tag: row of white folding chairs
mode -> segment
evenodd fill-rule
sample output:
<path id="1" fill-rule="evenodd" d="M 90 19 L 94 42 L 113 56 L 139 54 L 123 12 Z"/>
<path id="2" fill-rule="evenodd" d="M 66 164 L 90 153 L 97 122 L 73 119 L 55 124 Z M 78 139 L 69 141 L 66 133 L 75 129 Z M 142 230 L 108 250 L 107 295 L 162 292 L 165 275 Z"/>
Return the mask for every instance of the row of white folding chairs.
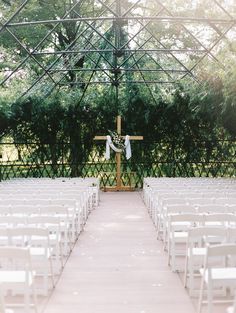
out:
<path id="1" fill-rule="evenodd" d="M 219 186 L 201 186 L 195 185 L 197 186 L 156 186 L 148 187 L 143 190 L 143 195 L 144 199 L 151 197 L 158 193 L 178 193 L 176 192 L 183 193 L 198 193 L 196 194 L 203 193 L 215 193 L 219 192 L 223 194 L 229 195 L 234 193 L 236 189 L 236 186 L 232 185 L 233 186 L 225 186 L 227 185 Z"/>
<path id="2" fill-rule="evenodd" d="M 20 205 L 43 206 L 47 205 L 62 206 L 73 209 L 77 211 L 77 213 L 82 212 L 84 221 L 86 220 L 89 214 L 94 207 L 91 200 L 91 195 L 86 195 L 79 197 L 74 196 L 74 195 L 69 193 L 59 194 L 55 193 L 49 194 L 46 193 L 41 195 L 39 194 L 35 195 L 31 193 L 32 194 L 20 194 L 22 195 L 17 194 L 14 196 L 5 196 L 0 198 L 0 206 L 13 206 Z"/>
<path id="3" fill-rule="evenodd" d="M 56 213 L 58 207 L 58 214 L 60 211 L 63 215 L 63 210 L 67 210 L 70 216 L 76 216 L 80 221 L 82 226 L 85 223 L 91 210 L 92 210 L 90 205 L 88 201 L 84 201 L 80 203 L 68 195 L 65 195 L 61 198 L 54 195 L 49 198 L 45 197 L 39 198 L 38 197 L 32 198 L 16 198 L 0 199 L 0 214 L 6 214 L 9 212 L 15 213 L 19 213 L 22 208 L 22 214 L 25 212 L 35 214 L 41 211 L 44 211 L 46 215 L 47 208 L 48 206 L 50 212 L 54 209 Z"/>
<path id="4" fill-rule="evenodd" d="M 175 189 L 180 190 L 191 190 L 192 188 L 196 188 L 199 190 L 215 190 L 219 189 L 227 191 L 225 190 L 229 189 L 234 190 L 236 189 L 236 184 L 234 179 L 209 179 L 199 178 L 201 179 L 193 178 L 195 179 L 188 178 L 184 178 L 176 179 L 178 178 L 173 178 L 163 179 L 165 178 L 147 179 L 148 178 L 144 179 L 144 183 L 143 188 L 144 194 L 146 193 L 153 192 L 158 189 L 163 190 L 171 190 Z"/>
<path id="5" fill-rule="evenodd" d="M 178 214 L 188 213 L 191 214 L 205 214 L 206 219 L 209 214 L 209 219 L 211 218 L 212 214 L 221 214 L 222 218 L 228 214 L 234 219 L 234 215 L 236 212 L 236 206 L 218 205 L 210 204 L 206 205 L 191 205 L 181 204 L 182 203 L 174 205 L 165 205 L 162 211 L 160 212 L 155 212 L 155 214 L 153 217 L 153 221 L 155 225 L 157 230 L 157 235 L 159 239 L 163 233 L 163 238 L 165 237 L 165 233 L 167 229 L 169 215 Z"/>
<path id="6" fill-rule="evenodd" d="M 65 256 L 68 256 L 78 237 L 82 229 L 80 224 L 79 219 L 74 213 L 63 207 L 46 206 L 38 211 L 32 211 L 30 207 L 30 214 L 28 208 L 19 206 L 18 208 L 16 207 L 7 214 L 3 214 L 0 206 L 0 211 L 2 214 L 0 216 L 0 227 L 6 227 L 9 225 L 15 227 L 22 225 L 48 225 L 58 225 L 58 229 L 63 246 L 63 252 Z"/>
<path id="7" fill-rule="evenodd" d="M 74 243 L 86 222 L 88 215 L 91 210 L 91 208 L 85 200 L 83 204 L 82 203 L 78 204 L 78 203 L 75 199 L 71 199 L 69 195 L 64 195 L 62 199 L 56 197 L 48 198 L 21 199 L 14 198 L 12 199 L 5 199 L 0 200 L 0 215 L 10 215 L 21 216 L 28 215 L 26 216 L 35 215 L 49 215 L 58 216 L 65 219 L 65 224 L 69 222 L 70 228 L 69 226 L 67 230 L 71 232 L 71 238 Z"/>
<path id="8" fill-rule="evenodd" d="M 167 202 L 172 200 L 170 199 L 175 199 L 178 201 L 182 200 L 182 203 L 184 199 L 186 203 L 187 202 L 193 202 L 193 200 L 196 204 L 209 203 L 215 203 L 220 204 L 224 203 L 227 204 L 227 203 L 236 205 L 236 198 L 235 194 L 230 193 L 228 194 L 224 194 L 221 192 L 209 192 L 211 193 L 205 192 L 188 192 L 166 191 L 159 191 L 147 197 L 146 196 L 145 204 L 147 207 L 150 213 L 151 216 L 155 210 L 160 210 L 163 205 L 163 202 Z"/>
<path id="9" fill-rule="evenodd" d="M 35 198 L 48 200 L 52 202 L 55 199 L 75 199 L 80 207 L 85 205 L 91 210 L 98 205 L 98 194 L 93 192 L 93 189 L 89 188 L 85 189 L 85 188 L 76 189 L 78 188 L 62 188 L 58 189 L 48 188 L 43 189 L 35 188 L 29 188 L 25 187 L 27 188 L 22 188 L 11 190 L 11 192 L 5 190 L 0 192 L 0 196 L 1 202 L 9 199 L 16 198 L 28 200 L 31 200 Z"/>
<path id="10" fill-rule="evenodd" d="M 183 210 L 186 211 L 185 208 L 189 208 L 198 212 L 202 212 L 204 210 L 210 212 L 235 212 L 236 206 L 236 199 L 234 200 L 221 198 L 216 200 L 214 199 L 191 198 L 179 197 L 174 197 L 172 198 L 163 198 L 160 204 L 153 207 L 151 211 L 149 211 L 151 217 L 155 223 L 155 225 L 158 219 L 162 218 L 163 212 L 165 212 L 168 208 L 176 206 L 183 207 Z"/>
<path id="11" fill-rule="evenodd" d="M 22 226 L 20 227 L 16 227 L 0 228 L 0 246 L 4 246 L 29 247 L 31 256 L 33 271 L 34 269 L 36 276 L 43 277 L 43 283 L 40 283 L 40 287 L 38 293 L 45 295 L 47 295 L 50 287 L 49 284 L 49 280 L 51 280 L 51 288 L 54 288 L 55 284 L 55 280 L 54 276 L 57 272 L 57 268 L 58 264 L 53 264 L 56 259 L 56 255 L 58 252 L 56 251 L 58 243 L 55 242 L 55 237 L 53 237 L 48 228 L 37 227 L 33 226 Z M 4 267 L 4 264 L 1 266 Z"/>
<path id="12" fill-rule="evenodd" d="M 41 199 L 45 201 L 48 200 L 51 202 L 55 199 L 73 199 L 81 206 L 85 203 L 87 203 L 87 205 L 91 210 L 93 207 L 94 202 L 93 199 L 93 194 L 90 190 L 90 189 L 87 190 L 83 188 L 84 189 L 60 189 L 62 190 L 52 189 L 49 188 L 44 190 L 40 189 L 22 188 L 20 189 L 12 190 L 11 192 L 7 191 L 1 191 L 0 194 L 0 201 L 3 202 L 7 203 L 7 200 L 11 200 L 16 198 L 28 201 L 36 198 L 41 200 Z"/>
<path id="13" fill-rule="evenodd" d="M 208 290 L 207 294 L 208 298 L 208 313 L 213 313 L 213 303 L 214 287 L 233 287 L 236 288 L 236 227 L 213 226 L 193 227 L 187 230 L 187 243 L 185 239 L 186 247 L 184 250 L 186 259 L 185 264 L 184 285 L 189 287 L 190 295 L 194 295 L 194 291 L 200 291 L 200 295 L 198 307 L 198 313 L 200 313 L 202 309 L 204 289 L 206 286 Z M 194 281 L 195 281 L 196 274 L 201 277 L 201 282 L 200 287 L 196 290 Z M 222 296 L 226 296 L 226 289 L 222 288 L 220 295 Z M 234 257 L 228 260 L 231 262 L 223 262 L 229 255 Z M 214 246 L 215 250 L 212 249 L 210 254 L 208 249 L 209 245 Z M 226 246 L 215 247 L 215 245 L 224 244 Z M 176 251 L 174 251 L 173 257 L 176 257 Z M 210 257 L 213 257 L 213 262 L 210 262 Z M 219 260 L 217 257 L 225 257 Z M 221 261 L 220 266 L 218 261 Z M 216 291 L 219 295 L 219 290 Z"/>
<path id="14" fill-rule="evenodd" d="M 154 190 L 149 190 L 146 194 L 145 198 L 144 199 L 145 205 L 150 209 L 152 205 L 159 204 L 163 198 L 164 199 L 172 198 L 176 197 L 176 198 L 180 197 L 189 198 L 208 199 L 206 198 L 218 200 L 219 198 L 232 199 L 236 200 L 235 192 L 236 190 L 228 190 L 226 191 L 221 189 L 217 190 L 218 189 L 210 190 L 204 190 L 196 189 L 192 190 L 192 189 L 187 190 L 169 189 L 156 189 Z"/>
<path id="15" fill-rule="evenodd" d="M 201 260 L 198 266 L 200 282 L 200 288 L 198 289 L 199 295 L 197 313 L 201 313 L 204 302 L 204 295 L 206 290 L 207 294 L 207 313 L 214 313 L 214 303 L 215 295 L 220 296 L 218 295 L 226 297 L 220 300 L 218 298 L 216 304 L 232 301 L 227 294 L 227 289 L 229 288 L 232 295 L 236 288 L 236 248 L 235 239 L 233 244 L 228 242 L 213 244 L 208 243 L 213 240 L 220 242 L 225 235 L 223 229 L 213 229 L 209 228 L 209 237 L 205 236 L 205 241 L 208 242 L 205 247 L 199 249 L 200 253 L 196 253 L 197 258 L 201 257 Z M 193 268 L 193 263 L 189 265 Z M 234 308 L 231 308 L 232 312 L 234 312 Z"/>
<path id="16" fill-rule="evenodd" d="M 147 177 L 145 178 L 144 179 L 144 186 L 160 185 L 167 184 L 165 185 L 192 184 L 206 185 L 213 184 L 213 185 L 220 184 L 224 184 L 222 185 L 229 184 L 235 184 L 235 179 L 233 178 L 219 177 L 215 178 L 209 177 L 162 177 Z"/>
<path id="17" fill-rule="evenodd" d="M 82 185 L 86 186 L 97 185 L 99 186 L 100 180 L 99 182 L 99 178 L 90 177 L 82 178 L 77 177 L 73 178 L 60 177 L 56 178 L 50 178 L 42 177 L 40 178 L 14 178 L 2 182 L 2 185 L 17 185 L 42 184 L 42 185 L 47 184 L 55 185 L 59 184 L 70 185 Z"/>
<path id="18" fill-rule="evenodd" d="M 236 243 L 236 227 L 218 227 L 220 226 L 212 227 L 207 226 L 203 227 L 195 227 L 188 230 L 188 237 L 186 247 L 186 258 L 184 274 L 184 286 L 189 288 L 189 292 L 192 297 L 195 291 L 195 282 L 196 278 L 199 273 L 199 269 L 203 266 L 207 248 L 207 245 L 211 244 L 228 243 Z"/>
<path id="19" fill-rule="evenodd" d="M 61 232 L 63 234 L 64 244 L 64 251 L 65 255 L 67 255 L 75 243 L 85 224 L 88 216 L 88 214 L 74 208 L 72 206 L 74 204 L 73 199 L 71 205 L 62 205 L 60 201 L 57 205 L 49 205 L 43 204 L 39 205 L 25 204 L 16 204 L 21 202 L 16 202 L 12 205 L 0 205 L 0 225 L 4 225 L 9 224 L 14 225 L 34 223 L 38 218 L 39 223 L 46 222 L 48 217 L 52 219 L 54 218 L 59 219 Z M 65 203 L 70 204 L 70 201 L 66 200 Z M 36 200 L 36 204 L 40 201 Z M 42 219 L 42 222 L 39 220 Z"/>
<path id="20" fill-rule="evenodd" d="M 179 195 L 171 194 L 173 195 L 168 195 L 161 197 L 157 203 L 149 210 L 151 217 L 155 217 L 155 215 L 160 213 L 161 214 L 164 209 L 169 206 L 174 205 L 192 206 L 196 207 L 207 206 L 212 207 L 217 206 L 221 206 L 222 208 L 227 207 L 231 207 L 236 206 L 236 198 L 206 198 L 194 197 L 190 197 L 183 195 Z"/>
<path id="21" fill-rule="evenodd" d="M 225 239 L 234 243 L 236 242 L 236 228 L 232 226 L 235 226 L 235 215 L 233 214 L 196 214 L 196 210 L 199 209 L 199 211 L 204 212 L 207 207 L 198 206 L 194 208 L 190 214 L 187 214 L 187 207 L 185 213 L 181 212 L 181 204 L 176 210 L 172 221 L 169 225 L 173 223 L 173 230 L 176 234 L 177 241 L 181 244 L 185 243 L 188 246 L 186 239 L 188 238 L 188 231 L 190 226 L 194 226 L 194 230 L 199 228 L 199 227 L 205 231 L 209 228 L 211 233 L 210 234 L 210 240 L 214 242 L 221 242 L 221 239 L 216 237 L 215 237 L 213 241 L 213 232 L 217 233 L 216 232 L 216 228 L 219 228 L 219 232 L 225 236 L 222 236 L 222 241 L 223 243 Z M 217 211 L 221 210 L 223 205 L 223 211 L 227 208 L 231 207 L 232 211 L 235 213 L 234 206 L 232 205 L 225 206 L 225 199 L 223 199 L 222 205 L 218 206 L 218 210 Z M 208 282 L 209 276 L 203 273 L 209 273 L 203 270 L 202 270 L 200 272 L 203 278 L 204 284 L 208 286 Z M 208 295 L 211 295 L 208 300 L 209 302 L 208 312 L 211 312 L 212 307 L 212 290 L 209 290 Z M 199 305 L 198 310 L 201 311 L 202 303 L 202 296 L 203 292 L 201 291 L 201 296 L 199 300 Z M 201 251 L 201 253 L 208 256 L 206 249 L 201 247 L 197 254 Z M 164 210 L 162 207 L 162 212 L 167 213 L 166 205 L 164 205 Z M 233 275 L 231 281 L 235 281 L 236 275 Z M 168 229 L 168 239 L 175 236 L 169 236 L 170 230 Z M 184 246 L 184 253 L 189 257 L 189 251 L 187 254 Z M 231 227 L 227 228 L 226 229 L 225 225 L 231 225 Z M 217 205 L 210 205 L 213 207 L 217 208 Z M 168 250 L 170 252 L 170 244 L 168 240 L 169 245 Z M 183 216 L 188 216 L 187 221 Z M 175 250 L 173 256 L 176 257 L 176 252 Z M 232 187 L 235 183 L 235 181 L 232 181 Z M 210 203 L 208 206 L 208 211 L 212 211 L 209 208 Z M 203 282 L 200 289 L 203 290 Z M 188 264 L 186 261 L 186 265 L 188 269 Z M 169 257 L 169 261 L 172 261 L 171 258 Z M 187 203 L 182 203 L 183 206 Z M 171 215 L 166 217 L 171 218 Z M 197 204 L 194 201 L 193 204 Z M 205 221 L 203 221 L 203 216 Z M 196 187 L 198 186 L 196 183 Z M 188 251 L 190 248 L 188 247 Z M 175 264 L 173 267 L 175 268 Z"/>
<path id="22" fill-rule="evenodd" d="M 48 229 L 50 242 L 55 257 L 55 261 L 57 269 L 57 273 L 61 272 L 64 265 L 64 259 L 67 259 L 71 250 L 73 247 L 70 243 L 67 232 L 68 231 L 67 226 L 59 217 L 51 216 L 44 216 L 24 217 L 7 216 L 3 217 L 0 217 L 0 228 L 4 230 L 10 228 L 16 229 L 25 228 L 44 228 Z"/>
<path id="23" fill-rule="evenodd" d="M 192 178 L 194 179 L 189 178 L 185 178 L 183 177 L 182 179 L 170 178 L 166 179 L 162 178 L 157 178 L 154 180 L 150 180 L 144 179 L 144 188 L 153 187 L 153 186 L 160 187 L 164 187 L 181 186 L 185 186 L 188 188 L 192 186 L 206 186 L 206 188 L 210 188 L 213 186 L 227 186 L 231 187 L 235 186 L 235 182 L 234 178 L 230 179 L 217 179 L 213 178 L 209 179 L 199 178 Z"/>
<path id="24" fill-rule="evenodd" d="M 186 190 L 187 191 L 199 189 L 201 191 L 212 191 L 221 189 L 225 192 L 232 190 L 235 190 L 236 187 L 235 184 L 231 183 L 232 184 L 203 184 L 199 183 L 195 184 L 192 184 L 188 182 L 189 183 L 181 184 L 162 184 L 164 183 L 158 184 L 146 185 L 146 187 L 144 189 L 145 192 L 153 192 L 156 190 L 177 190 L 182 191 Z"/>
<path id="25" fill-rule="evenodd" d="M 176 199 L 176 202 L 180 202 L 200 204 L 208 203 L 225 204 L 232 204 L 236 205 L 236 195 L 231 193 L 227 194 L 223 194 L 222 192 L 188 192 L 184 191 L 180 192 L 176 191 L 160 191 L 160 190 L 150 195 L 147 199 L 146 197 L 146 203 L 145 203 L 148 208 L 151 216 L 155 210 L 160 211 L 162 206 L 166 203 L 172 202 L 173 203 Z"/>
<path id="26" fill-rule="evenodd" d="M 196 177 L 177 177 L 175 178 L 171 177 L 167 177 L 149 178 L 145 177 L 147 178 L 144 178 L 144 187 L 155 186 L 160 186 L 167 185 L 165 186 L 182 185 L 193 185 L 191 186 L 198 185 L 206 185 L 204 186 L 213 185 L 232 185 L 236 184 L 234 178 L 216 178 Z"/>
<path id="27" fill-rule="evenodd" d="M 87 193 L 92 194 L 94 204 L 97 206 L 99 199 L 99 180 L 93 178 L 89 179 L 83 180 L 77 184 L 76 179 L 66 180 L 61 181 L 56 179 L 57 180 L 36 179 L 32 181 L 25 179 L 21 180 L 18 184 L 12 182 L 12 180 L 8 181 L 5 181 L 0 184 L 0 195 L 2 192 L 6 192 L 6 190 L 14 192 L 18 189 L 21 191 L 24 189 L 31 190 L 36 192 L 40 189 L 41 190 L 52 190 L 56 191 L 56 189 L 63 191 L 68 190 L 73 190 L 78 193 L 78 191 L 84 189 Z"/>
<path id="28" fill-rule="evenodd" d="M 168 253 L 168 263 L 173 271 L 177 270 L 176 263 L 176 257 L 185 255 L 185 246 L 188 240 L 188 230 L 192 227 L 231 227 L 236 228 L 236 215 L 230 214 L 222 214 L 218 213 L 214 214 L 201 214 L 184 213 L 180 214 L 173 214 L 169 215 L 166 228 L 164 235 L 164 248 L 166 248 Z"/>
<path id="29" fill-rule="evenodd" d="M 90 211 L 98 205 L 98 195 L 93 193 L 92 189 L 85 190 L 84 188 L 78 189 L 63 189 L 59 190 L 55 189 L 56 190 L 48 188 L 44 190 L 36 189 L 22 189 L 17 190 L 13 190 L 11 193 L 7 192 L 0 192 L 0 204 L 8 204 L 8 200 L 10 201 L 17 199 L 27 202 L 36 199 L 40 200 L 41 204 L 42 202 L 46 203 L 48 202 L 52 203 L 56 200 L 59 201 L 63 201 L 63 199 L 69 199 L 71 205 L 71 200 L 76 201 L 78 207 L 86 207 Z"/>
<path id="30" fill-rule="evenodd" d="M 64 223 L 68 230 L 68 233 L 70 233 L 72 242 L 75 242 L 84 225 L 86 221 L 84 217 L 84 212 L 73 207 L 60 204 L 48 204 L 50 205 L 45 204 L 37 205 L 38 204 L 33 205 L 32 203 L 27 204 L 22 204 L 20 200 L 19 202 L 13 200 L 13 204 L 5 205 L 0 204 L 0 216 L 4 217 L 5 216 L 13 216 L 17 217 L 32 216 L 53 216 L 60 217 Z M 35 202 L 38 203 L 38 201 Z M 1 218 L 0 221 L 1 224 Z"/>
<path id="31" fill-rule="evenodd" d="M 4 186 L 5 185 L 16 185 L 41 184 L 41 185 L 45 184 L 58 185 L 56 184 L 71 185 L 78 185 L 91 186 L 95 186 L 95 185 L 99 187 L 100 182 L 99 178 L 90 177 L 82 178 L 76 178 L 78 177 L 72 178 L 61 177 L 55 178 L 47 178 L 43 177 L 41 178 L 13 178 L 9 180 L 3 181 Z"/>

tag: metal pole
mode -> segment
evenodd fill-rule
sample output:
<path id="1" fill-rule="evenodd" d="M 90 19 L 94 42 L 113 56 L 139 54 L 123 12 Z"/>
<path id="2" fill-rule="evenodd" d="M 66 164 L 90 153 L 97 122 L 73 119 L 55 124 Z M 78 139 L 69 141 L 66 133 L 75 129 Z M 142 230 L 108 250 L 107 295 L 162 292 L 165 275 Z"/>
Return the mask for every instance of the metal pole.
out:
<path id="1" fill-rule="evenodd" d="M 134 21 L 145 21 L 143 20 L 160 21 L 174 23 L 178 22 L 191 23 L 202 23 L 209 24 L 213 23 L 218 24 L 227 24 L 232 23 L 236 24 L 236 19 L 234 18 L 230 19 L 204 18 L 198 18 L 178 16 L 179 17 L 163 16 L 154 17 L 152 16 L 123 16 L 125 17 L 120 17 L 120 19 Z M 76 22 L 80 22 L 105 21 L 114 21 L 118 19 L 114 17 L 101 16 L 103 17 L 90 17 L 70 18 L 50 20 L 44 20 L 24 22 L 10 23 L 7 24 L 8 27 L 35 25 L 51 24 L 56 23 Z"/>

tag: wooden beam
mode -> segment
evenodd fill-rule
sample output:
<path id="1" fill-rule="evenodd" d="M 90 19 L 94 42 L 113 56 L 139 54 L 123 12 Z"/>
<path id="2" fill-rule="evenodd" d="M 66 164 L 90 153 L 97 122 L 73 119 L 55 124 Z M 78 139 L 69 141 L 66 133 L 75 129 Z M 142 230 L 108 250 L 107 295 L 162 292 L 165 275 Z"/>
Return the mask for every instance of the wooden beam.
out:
<path id="1" fill-rule="evenodd" d="M 130 140 L 143 140 L 143 136 L 130 136 Z M 122 136 L 122 138 L 125 138 L 125 136 Z"/>
<path id="2" fill-rule="evenodd" d="M 130 136 L 130 140 L 143 140 L 143 136 Z M 95 135 L 94 140 L 106 140 L 107 139 L 106 136 L 96 136 Z M 125 139 L 125 136 L 120 136 L 124 139 Z"/>
<path id="3" fill-rule="evenodd" d="M 94 140 L 105 140 L 108 138 L 105 136 L 96 136 L 95 135 Z"/>
<path id="4" fill-rule="evenodd" d="M 121 153 L 116 153 L 116 177 L 117 187 L 120 188 L 121 188 Z"/>
<path id="5" fill-rule="evenodd" d="M 121 135 L 121 117 L 119 114 L 117 117 L 117 134 L 120 135 Z"/>

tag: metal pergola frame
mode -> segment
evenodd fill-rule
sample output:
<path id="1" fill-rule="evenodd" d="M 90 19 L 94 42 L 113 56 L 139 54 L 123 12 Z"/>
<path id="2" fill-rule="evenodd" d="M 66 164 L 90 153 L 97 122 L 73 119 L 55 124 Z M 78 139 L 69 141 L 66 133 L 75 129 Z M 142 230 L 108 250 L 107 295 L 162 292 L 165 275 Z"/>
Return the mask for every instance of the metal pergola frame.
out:
<path id="1" fill-rule="evenodd" d="M 80 101 L 82 101 L 89 87 L 95 85 L 110 85 L 115 90 L 117 106 L 119 101 L 119 87 L 124 85 L 141 84 L 145 85 L 155 101 L 152 86 L 161 84 L 165 85 L 172 84 L 177 84 L 187 77 L 196 81 L 198 81 L 194 71 L 207 57 L 219 67 L 225 68 L 213 51 L 223 40 L 227 40 L 227 34 L 236 28 L 236 18 L 217 0 L 209 0 L 212 4 L 223 15 L 218 17 L 199 17 L 178 15 L 168 7 L 168 1 L 155 0 L 156 10 L 149 14 L 143 9 L 144 15 L 137 14 L 134 10 L 142 8 L 142 2 L 149 2 L 149 0 L 126 1 L 130 6 L 124 9 L 122 0 L 98 0 L 94 1 L 102 7 L 98 15 L 88 16 L 82 15 L 81 7 L 86 4 L 86 0 L 74 0 L 61 17 L 45 20 L 31 20 L 27 21 L 22 18 L 22 14 L 32 0 L 18 0 L 19 6 L 9 18 L 1 17 L 0 26 L 0 35 L 5 32 L 14 40 L 17 46 L 24 50 L 26 57 L 16 65 L 14 69 L 6 74 L 0 82 L 0 86 L 4 86 L 22 69 L 32 60 L 41 69 L 42 73 L 35 77 L 32 83 L 20 96 L 21 98 L 36 93 L 42 84 L 46 86 L 44 97 L 49 96 L 55 88 L 81 88 L 82 93 Z M 193 48 L 177 47 L 171 47 L 152 29 L 156 25 L 178 26 L 181 32 L 192 40 Z M 58 46 L 50 50 L 46 50 L 41 47 L 52 35 L 56 36 L 57 27 L 63 27 L 69 23 L 76 26 L 76 35 L 64 48 Z M 16 29 L 39 26 L 46 27 L 51 27 L 34 47 L 28 47 L 16 33 Z M 207 45 L 190 29 L 189 24 L 198 27 L 208 27 L 213 33 L 211 44 Z M 82 59 L 87 66 L 76 66 Z M 132 24 L 133 33 L 128 31 Z M 190 55 L 194 61 L 189 63 Z M 162 64 L 164 59 L 168 65 Z M 74 76 L 69 80 L 68 75 Z M 126 75 L 133 75 L 132 79 Z M 44 59 L 51 57 L 50 61 Z M 150 65 L 145 67 L 145 63 Z"/>

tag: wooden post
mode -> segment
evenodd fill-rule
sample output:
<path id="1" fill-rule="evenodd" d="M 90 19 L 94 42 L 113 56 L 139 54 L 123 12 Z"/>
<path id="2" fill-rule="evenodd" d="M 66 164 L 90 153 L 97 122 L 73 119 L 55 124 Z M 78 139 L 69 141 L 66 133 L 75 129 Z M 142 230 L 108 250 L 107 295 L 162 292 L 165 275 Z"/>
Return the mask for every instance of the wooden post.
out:
<path id="1" fill-rule="evenodd" d="M 121 153 L 116 153 L 116 173 L 117 187 L 120 188 L 121 188 Z M 121 116 L 119 116 L 121 115 L 117 116 L 117 134 L 120 135 L 121 135 Z"/>

